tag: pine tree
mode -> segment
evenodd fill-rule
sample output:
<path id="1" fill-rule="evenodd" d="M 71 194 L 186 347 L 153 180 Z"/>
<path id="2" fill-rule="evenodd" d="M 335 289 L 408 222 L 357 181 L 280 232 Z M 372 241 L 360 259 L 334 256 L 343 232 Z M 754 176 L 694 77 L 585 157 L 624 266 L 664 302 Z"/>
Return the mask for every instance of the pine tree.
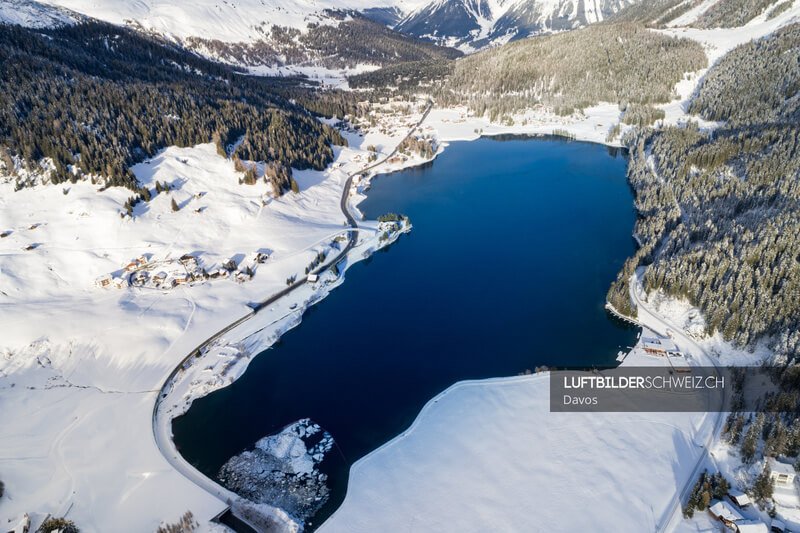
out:
<path id="1" fill-rule="evenodd" d="M 171 203 L 171 207 L 173 212 L 176 212 L 180 210 L 180 208 L 174 198 L 172 198 Z"/>
<path id="2" fill-rule="evenodd" d="M 752 489 L 753 495 L 757 502 L 762 503 L 762 504 L 772 497 L 774 486 L 771 477 L 771 470 L 767 461 L 765 464 L 761 474 L 757 478 Z"/>

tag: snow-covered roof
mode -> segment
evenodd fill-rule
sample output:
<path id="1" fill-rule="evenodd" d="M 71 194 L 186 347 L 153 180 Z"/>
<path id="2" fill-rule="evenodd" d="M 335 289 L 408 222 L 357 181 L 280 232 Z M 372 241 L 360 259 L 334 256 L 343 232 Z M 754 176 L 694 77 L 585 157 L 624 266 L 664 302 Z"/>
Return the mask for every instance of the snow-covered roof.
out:
<path id="1" fill-rule="evenodd" d="M 744 518 L 731 505 L 723 501 L 717 501 L 709 507 L 709 509 L 713 515 L 722 518 L 731 522 L 741 521 Z"/>
<path id="2" fill-rule="evenodd" d="M 737 523 L 738 533 L 770 533 L 767 525 L 760 521 L 754 521 L 746 521 Z"/>
<path id="3" fill-rule="evenodd" d="M 743 506 L 748 505 L 752 503 L 748 495 L 744 492 L 737 490 L 733 489 L 729 491 L 729 496 L 736 501 L 737 505 Z"/>
<path id="4" fill-rule="evenodd" d="M 770 468 L 773 473 L 787 474 L 792 476 L 796 475 L 793 465 L 781 462 L 771 458 L 770 463 Z"/>
<path id="5" fill-rule="evenodd" d="M 646 337 L 642 336 L 641 341 L 643 345 L 646 349 L 653 349 L 667 351 L 678 351 L 677 346 L 671 340 L 667 338 L 651 337 Z"/>

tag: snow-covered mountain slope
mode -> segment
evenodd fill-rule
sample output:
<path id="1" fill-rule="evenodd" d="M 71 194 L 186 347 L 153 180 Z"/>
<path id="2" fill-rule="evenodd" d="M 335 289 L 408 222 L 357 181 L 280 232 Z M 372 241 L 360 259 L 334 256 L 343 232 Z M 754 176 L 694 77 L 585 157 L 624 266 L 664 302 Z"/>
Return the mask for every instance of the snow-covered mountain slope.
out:
<path id="1" fill-rule="evenodd" d="M 212 59 L 249 68 L 256 74 L 296 74 L 340 78 L 345 74 L 367 70 L 398 62 L 455 57 L 461 53 L 390 29 L 385 23 L 391 24 L 418 6 L 422 0 L 199 0 L 192 2 L 180 0 L 51 0 L 55 6 L 34 0 L 0 0 L 0 21 L 36 27 L 52 26 L 66 21 L 61 19 L 88 17 L 157 35 Z"/>
<path id="2" fill-rule="evenodd" d="M 414 0 L 194 0 L 190 2 L 185 0 L 50 0 L 52 3 L 98 19 L 118 24 L 137 26 L 149 31 L 179 39 L 194 37 L 237 43 L 257 40 L 263 37 L 264 29 L 274 25 L 304 30 L 309 23 L 325 24 L 331 22 L 331 18 L 325 14 L 325 10 L 357 10 L 379 7 L 396 7 L 405 12 L 415 9 L 422 1 Z"/>
<path id="3" fill-rule="evenodd" d="M 14 24 L 34 28 L 50 27 L 73 23 L 82 19 L 81 15 L 62 8 L 47 5 L 31 0 L 1 0 L 0 5 L 0 24 Z"/>
<path id="4" fill-rule="evenodd" d="M 410 14 L 397 25 L 395 29 L 444 44 L 469 50 L 533 35 L 577 28 L 603 20 L 624 8 L 641 0 L 589 0 L 577 2 L 570 0 L 434 0 Z"/>

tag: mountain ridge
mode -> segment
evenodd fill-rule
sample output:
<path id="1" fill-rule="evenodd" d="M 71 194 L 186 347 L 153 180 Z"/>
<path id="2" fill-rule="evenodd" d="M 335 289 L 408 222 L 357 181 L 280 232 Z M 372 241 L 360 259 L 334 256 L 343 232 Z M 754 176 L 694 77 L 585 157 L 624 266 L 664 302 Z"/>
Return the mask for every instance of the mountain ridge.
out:
<path id="1" fill-rule="evenodd" d="M 558 31 L 575 29 L 604 20 L 623 9 L 634 4 L 639 0 L 582 0 L 576 3 L 569 0 L 434 0 L 408 15 L 394 27 L 400 31 L 444 45 L 468 51 L 505 43 L 511 40 Z"/>

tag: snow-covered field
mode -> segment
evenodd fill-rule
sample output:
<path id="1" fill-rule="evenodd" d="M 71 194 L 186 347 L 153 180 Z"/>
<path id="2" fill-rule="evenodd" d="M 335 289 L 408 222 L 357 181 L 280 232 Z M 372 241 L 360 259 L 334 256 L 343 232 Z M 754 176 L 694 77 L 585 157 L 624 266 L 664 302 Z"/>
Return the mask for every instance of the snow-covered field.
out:
<path id="1" fill-rule="evenodd" d="M 319 530 L 323 532 L 419 531 L 436 532 L 529 531 L 534 532 L 575 531 L 610 532 L 654 531 L 661 522 L 675 493 L 689 475 L 701 448 L 697 429 L 704 424 L 707 414 L 549 413 L 549 375 L 541 375 L 458 383 L 429 402 L 407 432 L 353 465 L 345 503 Z"/>
<path id="2" fill-rule="evenodd" d="M 445 109 L 436 108 L 431 113 L 422 132 L 435 131 L 438 138 L 444 142 L 476 139 L 483 135 L 517 134 L 522 135 L 548 135 L 556 133 L 566 133 L 579 140 L 619 146 L 619 137 L 613 142 L 607 143 L 608 133 L 618 121 L 621 113 L 617 105 L 605 103 L 585 109 L 584 115 L 576 115 L 565 117 L 559 116 L 542 107 L 513 115 L 514 123 L 504 123 L 490 122 L 486 117 L 474 117 L 464 106 L 454 106 Z M 623 133 L 627 126 L 623 125 Z"/>

